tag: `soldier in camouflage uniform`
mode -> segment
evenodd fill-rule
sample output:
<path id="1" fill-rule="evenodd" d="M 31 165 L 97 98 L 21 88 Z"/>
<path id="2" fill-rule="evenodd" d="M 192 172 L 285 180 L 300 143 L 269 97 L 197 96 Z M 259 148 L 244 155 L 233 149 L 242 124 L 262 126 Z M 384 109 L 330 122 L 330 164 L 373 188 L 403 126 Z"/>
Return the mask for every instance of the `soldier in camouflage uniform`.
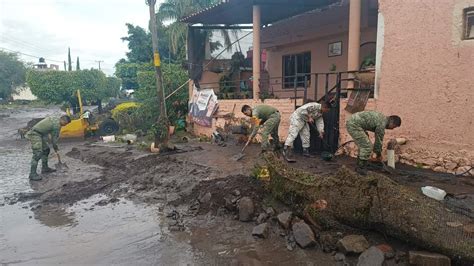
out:
<path id="1" fill-rule="evenodd" d="M 302 142 L 303 152 L 303 156 L 309 157 L 310 137 L 310 130 L 309 123 L 315 122 L 317 129 L 319 133 L 319 137 L 322 139 L 324 135 L 324 128 L 323 113 L 330 111 L 330 105 L 328 102 L 318 103 L 314 102 L 310 102 L 296 109 L 290 117 L 290 124 L 288 136 L 285 142 L 283 153 L 284 158 L 289 162 L 295 162 L 296 160 L 292 159 L 290 153 L 290 149 L 293 145 L 294 141 L 299 134 Z"/>
<path id="2" fill-rule="evenodd" d="M 26 138 L 30 140 L 32 147 L 33 154 L 31 162 L 31 169 L 29 177 L 30 181 L 31 180 L 37 181 L 43 178 L 37 174 L 37 166 L 40 159 L 42 162 L 42 173 L 50 173 L 56 170 L 49 168 L 48 163 L 48 158 L 50 151 L 47 141 L 51 135 L 51 143 L 56 153 L 58 152 L 58 148 L 57 141 L 58 140 L 61 127 L 66 125 L 71 122 L 70 116 L 63 116 L 60 118 L 52 117 L 48 117 L 44 119 L 39 122 L 26 134 Z"/>
<path id="3" fill-rule="evenodd" d="M 375 133 L 375 142 L 373 146 L 373 150 L 376 155 L 376 159 L 380 161 L 382 157 L 382 148 L 385 129 L 393 129 L 401 126 L 401 117 L 393 115 L 388 117 L 381 113 L 376 111 L 364 111 L 353 114 L 347 121 L 346 126 L 347 130 L 358 147 L 358 155 L 356 172 L 362 175 L 367 175 L 367 164 L 372 152 L 372 144 L 366 131 L 370 131 Z"/>
<path id="4" fill-rule="evenodd" d="M 256 135 L 260 127 L 263 127 L 261 134 L 262 138 L 261 146 L 263 151 L 270 151 L 271 149 L 269 141 L 269 135 L 271 135 L 276 146 L 279 147 L 280 143 L 279 142 L 278 129 L 281 117 L 279 111 L 275 108 L 271 106 L 267 105 L 258 105 L 253 108 L 247 105 L 244 105 L 241 110 L 245 115 L 252 118 L 253 130 L 249 139 L 249 143 Z"/>

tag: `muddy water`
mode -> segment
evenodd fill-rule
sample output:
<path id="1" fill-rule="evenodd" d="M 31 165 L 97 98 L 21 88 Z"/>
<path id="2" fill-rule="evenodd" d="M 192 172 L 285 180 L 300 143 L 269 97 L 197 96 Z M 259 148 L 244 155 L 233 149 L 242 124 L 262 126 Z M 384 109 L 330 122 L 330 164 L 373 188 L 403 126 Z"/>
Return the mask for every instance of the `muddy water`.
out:
<path id="1" fill-rule="evenodd" d="M 9 205 L 4 199 L 16 193 L 33 192 L 39 187 L 56 182 L 53 178 L 59 178 L 76 173 L 56 173 L 39 183 L 30 183 L 27 178 L 31 153 L 28 141 L 19 139 L 17 129 L 25 125 L 30 119 L 60 113 L 58 108 L 24 108 L 26 109 L 0 110 L 0 259 L 0 263 L 25 264 L 101 264 L 105 263 L 124 264 L 138 263 L 145 264 L 159 261 L 165 263 L 187 263 L 193 261 L 190 244 L 174 242 L 163 233 L 160 226 L 162 214 L 154 208 L 122 200 L 112 206 L 95 206 L 96 202 L 101 200 L 104 196 L 95 196 L 71 206 L 46 205 L 32 209 L 33 201 Z M 88 172 L 88 177 L 95 177 L 91 170 L 95 166 L 88 166 L 69 160 L 70 167 Z M 61 147 L 63 151 L 71 147 L 74 143 L 64 143 Z M 173 245 L 173 249 L 167 248 Z"/>
<path id="2" fill-rule="evenodd" d="M 48 208 L 32 211 L 20 208 L 16 205 L 2 207 L 3 218 L 1 226 L 0 247 L 0 263 L 43 264 L 43 265 L 60 264 L 145 264 L 159 261 L 164 264 L 179 263 L 185 264 L 193 261 L 193 254 L 190 245 L 184 242 L 177 242 L 170 238 L 160 228 L 160 213 L 155 209 L 138 205 L 122 200 L 112 206 L 96 206 L 93 211 L 89 211 L 92 202 L 99 200 L 101 198 L 96 196 L 83 202 L 67 208 Z M 171 246 L 175 248 L 167 248 Z"/>
<path id="3" fill-rule="evenodd" d="M 89 265 L 94 264 L 145 265 L 222 265 L 232 264 L 261 265 L 271 264 L 304 265 L 330 265 L 334 263 L 331 257 L 315 250 L 300 250 L 288 251 L 278 232 L 272 232 L 267 240 L 254 239 L 251 235 L 253 224 L 239 222 L 227 217 L 203 216 L 187 219 L 184 232 L 169 232 L 166 214 L 169 208 L 159 204 L 147 205 L 119 198 L 117 202 L 101 206 L 100 202 L 110 199 L 101 194 L 92 195 L 72 204 L 51 204 L 39 203 L 33 199 L 25 202 L 12 203 L 4 200 L 16 193 L 30 193 L 69 186 L 73 182 L 93 182 L 108 172 L 106 169 L 64 156 L 77 142 L 60 143 L 61 152 L 70 169 L 66 172 L 56 173 L 46 176 L 43 181 L 30 183 L 27 178 L 31 153 L 28 141 L 18 139 L 16 133 L 18 128 L 23 126 L 31 119 L 61 112 L 56 108 L 24 108 L 20 110 L 0 110 L 0 264 L 38 264 L 42 265 L 73 264 Z M 56 161 L 51 159 L 51 165 Z"/>
<path id="4" fill-rule="evenodd" d="M 0 202 L 4 195 L 5 196 L 17 192 L 29 190 L 29 183 L 27 178 L 20 178 L 27 176 L 29 172 L 29 167 L 28 167 L 31 156 L 30 148 L 27 141 L 20 140 L 16 130 L 26 125 L 26 123 L 33 118 L 43 117 L 50 114 L 59 113 L 60 109 L 54 108 L 47 109 L 45 108 L 26 108 L 21 110 L 17 109 L 4 110 L 0 110 Z"/>

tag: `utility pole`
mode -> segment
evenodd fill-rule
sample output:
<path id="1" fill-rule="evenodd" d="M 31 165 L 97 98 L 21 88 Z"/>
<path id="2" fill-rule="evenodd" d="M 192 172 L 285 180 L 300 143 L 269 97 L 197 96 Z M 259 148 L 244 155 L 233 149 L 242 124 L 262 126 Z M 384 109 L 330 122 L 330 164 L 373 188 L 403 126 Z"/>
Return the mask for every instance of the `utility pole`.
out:
<path id="1" fill-rule="evenodd" d="M 169 128 L 169 122 L 166 109 L 165 102 L 165 98 L 163 86 L 163 82 L 160 57 L 158 49 L 158 40 L 155 9 L 156 0 L 145 0 L 147 5 L 149 6 L 150 24 L 150 29 L 152 37 L 152 41 L 154 60 L 155 73 L 156 79 L 157 95 L 159 107 L 159 115 L 157 123 L 155 125 L 155 147 L 156 149 L 159 143 L 160 150 L 166 150 L 168 142 L 169 136 L 168 132 Z"/>
<path id="2" fill-rule="evenodd" d="M 105 62 L 102 60 L 96 60 L 94 61 L 98 63 L 99 70 L 101 70 L 101 62 Z"/>

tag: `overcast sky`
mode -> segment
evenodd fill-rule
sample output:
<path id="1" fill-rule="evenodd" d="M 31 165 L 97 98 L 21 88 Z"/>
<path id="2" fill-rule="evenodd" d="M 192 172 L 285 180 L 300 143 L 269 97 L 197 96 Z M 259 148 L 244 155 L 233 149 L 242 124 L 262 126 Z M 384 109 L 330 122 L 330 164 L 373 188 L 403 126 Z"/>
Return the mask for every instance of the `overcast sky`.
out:
<path id="1" fill-rule="evenodd" d="M 73 62 L 79 56 L 82 69 L 94 67 L 98 68 L 97 60 L 102 60 L 101 67 L 104 72 L 109 75 L 113 74 L 113 66 L 119 59 L 125 57 L 128 45 L 119 38 L 126 36 L 127 32 L 125 23 L 130 23 L 146 28 L 148 23 L 148 8 L 145 4 L 145 0 L 0 0 L 0 47 L 35 56 L 45 57 L 47 63 L 59 64 L 61 69 L 64 69 L 62 61 L 67 60 L 67 50 L 70 46 Z M 32 62 L 38 62 L 37 58 L 22 56 L 25 61 Z M 157 7 L 162 1 L 158 0 Z"/>

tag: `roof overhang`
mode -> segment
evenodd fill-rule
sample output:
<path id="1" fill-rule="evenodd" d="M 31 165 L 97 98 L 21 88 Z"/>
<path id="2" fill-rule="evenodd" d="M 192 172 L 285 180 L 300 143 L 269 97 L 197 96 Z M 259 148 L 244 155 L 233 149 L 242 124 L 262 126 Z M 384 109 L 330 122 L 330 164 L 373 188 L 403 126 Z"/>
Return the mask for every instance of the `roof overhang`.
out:
<path id="1" fill-rule="evenodd" d="M 253 5 L 257 5 L 261 6 L 261 24 L 266 25 L 307 12 L 325 7 L 341 1 L 339 0 L 224 0 L 217 4 L 203 10 L 190 15 L 181 19 L 181 21 L 189 24 L 216 25 L 232 25 L 253 24 Z"/>

